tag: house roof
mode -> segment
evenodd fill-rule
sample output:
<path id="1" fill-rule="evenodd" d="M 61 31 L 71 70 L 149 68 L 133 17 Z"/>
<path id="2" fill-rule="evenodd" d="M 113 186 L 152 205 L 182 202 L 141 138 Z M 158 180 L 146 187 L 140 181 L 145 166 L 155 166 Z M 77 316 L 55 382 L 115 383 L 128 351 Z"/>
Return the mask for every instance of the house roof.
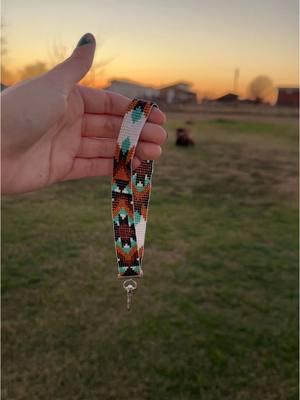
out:
<path id="1" fill-rule="evenodd" d="M 179 88 L 178 87 L 177 92 L 191 95 L 197 95 L 195 94 L 197 93 L 192 91 Z"/>
<path id="2" fill-rule="evenodd" d="M 278 91 L 283 92 L 287 92 L 291 94 L 293 93 L 294 94 L 299 94 L 299 87 L 278 87 Z"/>
<path id="3" fill-rule="evenodd" d="M 132 85 L 144 87 L 146 86 L 138 82 L 128 79 L 123 79 L 119 78 L 121 79 L 112 79 L 108 82 L 111 84 L 115 83 L 119 83 Z"/>
<path id="4" fill-rule="evenodd" d="M 124 86 L 137 88 L 145 90 L 150 90 L 156 92 L 159 90 L 155 87 L 149 86 L 143 85 L 145 84 L 140 83 L 127 79 L 112 79 L 108 82 L 110 83 L 103 89 L 110 89 L 112 85 L 123 85 L 124 88 Z"/>
<path id="5" fill-rule="evenodd" d="M 174 88 L 178 91 L 188 94 L 192 95 L 196 95 L 196 92 L 189 90 L 192 85 L 190 82 L 184 81 L 179 81 L 167 86 L 161 88 L 146 86 L 142 84 L 132 80 L 128 79 L 116 78 L 114 78 L 109 81 L 109 85 L 105 88 L 108 89 L 111 85 L 116 84 L 120 84 L 133 86 L 160 91 L 166 91 Z"/>
<path id="6" fill-rule="evenodd" d="M 190 87 L 193 85 L 190 82 L 186 81 L 179 81 L 177 82 L 176 82 L 167 86 L 163 86 L 163 87 L 159 89 L 161 90 L 165 90 L 180 87 L 178 86 L 183 86 Z"/>
<path id="7" fill-rule="evenodd" d="M 234 101 L 238 100 L 238 95 L 233 93 L 228 93 L 214 100 L 217 101 Z"/>

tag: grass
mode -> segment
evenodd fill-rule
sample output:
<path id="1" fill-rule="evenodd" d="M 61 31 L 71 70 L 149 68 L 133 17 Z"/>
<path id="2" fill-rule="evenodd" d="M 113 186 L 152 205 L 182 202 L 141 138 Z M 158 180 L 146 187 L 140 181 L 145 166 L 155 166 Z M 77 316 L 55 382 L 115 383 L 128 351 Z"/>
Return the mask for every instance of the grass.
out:
<path id="1" fill-rule="evenodd" d="M 60 184 L 37 193 L 4 198 L 2 206 L 2 398 L 16 400 L 59 399 L 206 400 L 293 400 L 298 398 L 298 377 L 297 294 L 298 290 L 297 157 L 297 123 L 292 121 L 272 122 L 199 118 L 193 115 L 194 123 L 191 127 L 197 143 L 193 149 L 176 148 L 173 144 L 175 128 L 183 125 L 186 118 L 170 113 L 168 125 L 169 140 L 162 158 L 156 166 L 144 264 L 145 276 L 133 300 L 133 310 L 128 314 L 125 309 L 125 297 L 116 278 L 116 266 L 112 238 L 109 179 L 94 179 Z"/>

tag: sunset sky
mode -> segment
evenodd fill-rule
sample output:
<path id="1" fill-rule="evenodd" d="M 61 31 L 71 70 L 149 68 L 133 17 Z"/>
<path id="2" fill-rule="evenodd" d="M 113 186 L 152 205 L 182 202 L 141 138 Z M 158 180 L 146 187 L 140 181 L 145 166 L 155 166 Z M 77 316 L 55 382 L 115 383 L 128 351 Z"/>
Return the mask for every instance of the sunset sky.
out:
<path id="1" fill-rule="evenodd" d="M 103 70 L 98 72 L 96 79 L 98 85 L 104 86 L 110 78 L 126 78 L 150 85 L 159 86 L 182 80 L 192 81 L 194 90 L 203 95 L 214 96 L 232 90 L 234 68 L 240 68 L 239 92 L 243 96 L 250 81 L 257 75 L 268 75 L 276 85 L 298 85 L 298 0 L 160 0 L 53 0 L 49 1 L 35 0 L 2 0 L 2 20 L 5 26 L 1 35 L 5 37 L 7 52 L 3 62 L 12 71 L 19 71 L 26 65 L 41 61 L 49 64 L 54 45 L 65 46 L 69 52 L 84 32 L 94 33 L 99 45 L 95 61 L 110 60 Z"/>

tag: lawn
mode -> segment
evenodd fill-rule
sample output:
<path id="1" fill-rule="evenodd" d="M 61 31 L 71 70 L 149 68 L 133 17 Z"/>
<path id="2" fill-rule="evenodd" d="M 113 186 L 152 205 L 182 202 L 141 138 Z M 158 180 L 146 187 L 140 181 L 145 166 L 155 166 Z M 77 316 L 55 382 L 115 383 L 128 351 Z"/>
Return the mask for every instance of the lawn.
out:
<path id="1" fill-rule="evenodd" d="M 298 292 L 297 151 L 297 121 L 284 118 L 272 121 L 217 118 L 204 118 L 196 115 L 170 114 L 168 125 L 169 139 L 162 158 L 156 165 L 145 252 L 144 267 L 145 274 L 133 299 L 133 309 L 128 314 L 124 294 L 116 277 L 117 270 L 112 237 L 109 178 L 63 183 L 37 193 L 4 198 L 2 202 L 2 399 L 17 400 L 191 400 L 298 400 L 298 317 L 297 296 Z M 174 147 L 175 129 L 191 118 L 196 147 L 187 149 Z"/>

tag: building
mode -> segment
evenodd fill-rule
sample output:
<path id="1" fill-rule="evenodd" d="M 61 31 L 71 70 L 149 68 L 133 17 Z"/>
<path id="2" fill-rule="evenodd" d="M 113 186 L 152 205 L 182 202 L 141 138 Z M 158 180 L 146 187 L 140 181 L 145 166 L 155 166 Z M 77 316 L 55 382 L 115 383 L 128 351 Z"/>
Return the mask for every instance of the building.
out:
<path id="1" fill-rule="evenodd" d="M 230 104 L 237 103 L 239 100 L 239 98 L 237 94 L 229 93 L 226 94 L 214 100 L 215 101 L 219 103 Z"/>
<path id="2" fill-rule="evenodd" d="M 179 82 L 159 89 L 143 85 L 136 82 L 124 79 L 115 80 L 111 80 L 109 86 L 105 88 L 106 90 L 122 94 L 130 98 L 140 98 L 146 100 L 156 101 L 160 104 L 197 104 L 197 94 L 191 90 L 191 85 L 186 82 Z"/>
<path id="3" fill-rule="evenodd" d="M 278 90 L 278 96 L 276 105 L 280 106 L 293 107 L 299 107 L 299 88 L 294 88 L 290 87 L 290 88 L 279 87 Z"/>
<path id="4" fill-rule="evenodd" d="M 0 89 L 1 92 L 7 88 L 7 86 L 2 83 L 0 83 L 1 86 Z"/>
<path id="5" fill-rule="evenodd" d="M 120 79 L 120 80 L 115 79 L 110 81 L 110 85 L 104 89 L 114 92 L 119 93 L 130 98 L 136 98 L 134 97 L 140 98 L 146 100 L 156 101 L 159 95 L 159 90 L 151 87 L 148 87 L 133 81 Z"/>
<path id="6" fill-rule="evenodd" d="M 191 90 L 191 84 L 187 82 L 180 82 L 164 87 L 160 89 L 158 102 L 165 104 L 197 104 L 197 94 Z"/>

